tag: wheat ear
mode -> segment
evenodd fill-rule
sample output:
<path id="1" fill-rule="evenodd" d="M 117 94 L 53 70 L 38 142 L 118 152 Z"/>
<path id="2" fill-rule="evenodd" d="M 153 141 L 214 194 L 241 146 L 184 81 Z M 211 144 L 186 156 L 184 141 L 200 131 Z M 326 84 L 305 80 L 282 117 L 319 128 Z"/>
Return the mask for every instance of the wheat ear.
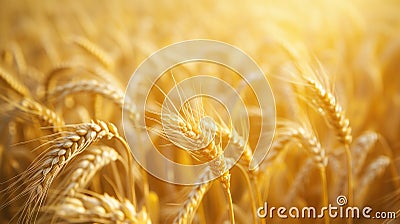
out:
<path id="1" fill-rule="evenodd" d="M 54 131 L 61 131 L 61 127 L 63 127 L 65 123 L 63 119 L 59 116 L 52 110 L 37 102 L 28 98 L 24 98 L 21 102 L 17 107 L 21 110 L 25 112 L 33 115 L 37 117 L 38 119 L 42 121 L 47 125 L 53 126 Z"/>
<path id="2" fill-rule="evenodd" d="M 288 126 L 283 128 L 278 132 L 282 135 L 278 138 L 283 138 L 282 142 L 286 142 L 286 144 L 292 141 L 295 141 L 300 144 L 301 147 L 311 154 L 314 161 L 317 165 L 319 169 L 321 178 L 322 185 L 321 190 L 322 188 L 322 200 L 323 206 L 328 206 L 328 189 L 326 173 L 326 167 L 328 163 L 328 158 L 326 155 L 325 149 L 322 147 L 317 137 L 313 133 L 312 131 L 307 128 L 304 128 L 291 122 L 290 122 L 285 125 Z M 329 223 L 329 219 L 325 217 L 325 223 Z M 305 166 L 308 169 L 302 169 L 304 173 L 310 170 Z M 297 184 L 292 188 L 296 188 Z"/>
<path id="3" fill-rule="evenodd" d="M 354 174 L 357 175 L 361 172 L 364 165 L 367 157 L 369 153 L 377 142 L 378 140 L 378 134 L 374 132 L 367 132 L 356 138 L 354 143 L 352 152 L 355 160 L 354 161 Z"/>
<path id="4" fill-rule="evenodd" d="M 217 135 L 221 137 L 224 140 L 222 141 L 231 142 L 233 147 L 234 147 L 235 157 L 240 157 L 239 163 L 246 167 L 249 167 L 253 155 L 253 151 L 251 148 L 241 135 L 239 135 L 235 129 L 230 130 L 229 128 L 222 126 L 223 127 L 218 127 L 217 131 Z M 254 176 L 257 169 L 255 170 L 249 170 L 248 173 Z"/>
<path id="5" fill-rule="evenodd" d="M 184 113 L 186 118 L 177 113 L 169 111 L 164 119 L 164 134 L 166 135 L 170 134 L 169 139 L 174 142 L 196 159 L 203 162 L 207 162 L 211 161 L 210 166 L 211 171 L 215 176 L 219 177 L 219 180 L 223 186 L 225 195 L 228 202 L 229 216 L 232 223 L 234 223 L 234 215 L 232 199 L 230 189 L 230 173 L 227 167 L 226 159 L 224 156 L 222 146 L 222 138 L 220 135 L 216 140 L 214 135 L 217 131 L 217 125 L 212 121 L 206 118 L 205 109 L 202 101 L 195 103 L 194 108 L 189 105 L 184 108 Z M 219 139 L 219 143 L 215 142 Z"/>
<path id="6" fill-rule="evenodd" d="M 399 177 L 396 165 L 393 159 L 393 153 L 385 138 L 379 134 L 373 131 L 367 131 L 357 138 L 353 146 L 354 164 L 354 174 L 359 176 L 365 163 L 368 155 L 372 150 L 377 143 L 381 144 L 385 153 L 390 159 L 390 170 L 393 177 Z M 396 188 L 400 188 L 400 180 L 397 178 L 395 178 L 394 183 Z"/>
<path id="7" fill-rule="evenodd" d="M 360 179 L 358 185 L 361 189 L 357 191 L 356 198 L 359 200 L 357 200 L 361 205 L 362 203 L 362 199 L 365 199 L 365 196 L 370 186 L 374 179 L 375 179 L 384 173 L 386 169 L 390 164 L 391 163 L 391 159 L 389 157 L 385 156 L 379 156 L 379 157 L 372 161 L 368 166 L 364 174 Z"/>
<path id="8" fill-rule="evenodd" d="M 308 130 L 307 130 L 302 127 L 293 128 L 289 127 L 286 131 L 282 131 L 287 133 L 283 134 L 286 138 L 293 138 L 292 141 L 295 140 L 301 145 L 301 147 L 311 154 L 314 161 L 319 167 L 326 167 L 328 162 L 328 158 L 327 158 L 325 150 L 321 145 L 317 138 L 313 133 Z"/>
<path id="9" fill-rule="evenodd" d="M 337 133 L 339 141 L 343 144 L 346 156 L 347 167 L 348 197 L 348 203 L 351 207 L 353 204 L 353 197 L 354 185 L 353 170 L 352 157 L 351 153 L 350 146 L 352 142 L 352 131 L 350 125 L 349 120 L 346 116 L 342 108 L 333 94 L 326 89 L 317 81 L 311 78 L 303 76 L 303 77 L 307 84 L 307 88 L 311 91 L 313 96 L 317 99 L 316 106 L 319 112 L 323 114 L 326 119 L 327 123 L 334 127 Z M 351 219 L 349 219 L 349 223 L 353 223 Z"/>
<path id="10" fill-rule="evenodd" d="M 6 71 L 1 67 L 0 68 L 0 78 L 12 89 L 17 93 L 22 96 L 27 97 L 30 95 L 30 92 L 27 87 L 18 80 L 13 76 Z"/>
<path id="11" fill-rule="evenodd" d="M 352 142 L 352 131 L 349 120 L 346 116 L 345 112 L 337 100 L 333 93 L 323 86 L 322 82 L 318 81 L 318 77 L 314 69 L 307 65 L 299 63 L 300 59 L 299 55 L 289 47 L 287 47 L 283 42 L 282 47 L 295 62 L 295 66 L 300 73 L 300 79 L 305 85 L 307 90 L 310 92 L 308 100 L 313 103 L 313 108 L 320 112 L 329 126 L 333 127 L 337 134 L 338 140 L 344 145 L 347 167 L 347 179 L 348 203 L 351 207 L 353 203 L 354 185 L 353 170 L 352 157 L 350 149 L 350 146 Z M 325 86 L 328 86 L 327 74 L 322 73 L 319 77 L 325 81 Z M 352 223 L 352 219 L 348 219 L 348 223 Z"/>
<path id="12" fill-rule="evenodd" d="M 109 84 L 103 83 L 93 80 L 82 80 L 82 81 L 70 83 L 60 86 L 58 86 L 52 91 L 48 94 L 48 99 L 53 99 L 53 100 L 73 94 L 79 93 L 81 92 L 97 94 L 102 96 L 113 101 L 117 105 L 125 110 L 129 112 L 130 116 L 134 119 L 137 119 L 138 116 L 135 105 L 127 99 L 125 99 L 125 95 L 120 89 L 116 88 Z"/>
<path id="13" fill-rule="evenodd" d="M 48 208 L 55 211 L 56 217 L 60 218 L 70 223 L 81 223 L 85 222 L 104 223 L 116 223 L 120 224 L 127 223 L 150 224 L 151 221 L 144 207 L 140 212 L 137 212 L 134 205 L 128 199 L 119 200 L 107 194 L 102 195 L 92 192 L 88 192 L 87 194 L 77 193 L 72 196 L 67 197 L 63 202 L 64 203 L 54 206 Z"/>
<path id="14" fill-rule="evenodd" d="M 59 76 L 61 76 L 64 74 L 63 71 L 76 70 L 82 70 L 93 76 L 113 85 L 118 86 L 119 84 L 118 80 L 110 73 L 101 67 L 99 66 L 90 66 L 86 64 L 79 62 L 74 62 L 76 61 L 68 62 L 63 62 L 58 64 L 51 69 L 48 73 L 44 82 L 44 85 L 46 89 L 45 95 L 46 93 L 47 95 L 49 91 L 52 86 L 51 87 L 52 82 L 55 82 Z"/>
<path id="15" fill-rule="evenodd" d="M 310 170 L 311 170 L 316 166 L 313 166 L 314 161 L 310 158 L 307 158 L 305 162 L 304 162 L 299 170 L 296 175 L 293 181 L 292 182 L 289 192 L 288 192 L 285 200 L 286 202 L 286 204 L 290 204 L 295 198 L 298 195 L 300 188 L 299 186 L 303 186 L 304 184 L 304 179 L 306 179 L 310 174 Z"/>
<path id="16" fill-rule="evenodd" d="M 113 68 L 114 64 L 112 58 L 104 51 L 98 46 L 94 43 L 85 38 L 81 37 L 75 37 L 77 38 L 73 38 L 73 42 L 90 54 L 92 55 L 104 65 L 105 67 L 106 68 L 110 70 Z"/>
<path id="17" fill-rule="evenodd" d="M 94 142 L 104 138 L 110 139 L 115 138 L 122 141 L 115 126 L 111 123 L 106 123 L 102 121 L 98 121 L 94 122 L 75 125 L 71 125 L 71 131 L 61 133 L 61 136 L 49 142 L 52 145 L 34 161 L 15 183 L 10 185 L 7 189 L 20 189 L 19 184 L 26 184 L 28 185 L 22 192 L 19 197 L 21 197 L 28 194 L 28 198 L 21 211 L 21 215 L 19 218 L 19 222 L 30 222 L 35 221 L 37 214 L 45 199 L 50 186 L 63 167 L 67 165 L 74 157 L 81 153 Z"/>
<path id="18" fill-rule="evenodd" d="M 345 145 L 348 146 L 352 143 L 352 132 L 349 120 L 346 116 L 344 111 L 334 95 L 326 89 L 317 81 L 313 79 L 308 77 L 303 77 L 307 83 L 309 88 L 317 100 L 317 106 L 319 110 L 318 111 L 323 113 L 324 116 L 326 116 L 326 121 L 332 126 L 333 126 L 336 131 L 338 136 L 338 140 Z"/>
<path id="19" fill-rule="evenodd" d="M 228 168 L 227 170 L 227 165 L 226 160 L 224 157 L 222 148 L 221 144 L 216 144 L 214 140 L 209 143 L 210 144 L 205 147 L 201 149 L 195 150 L 189 150 L 189 153 L 201 161 L 205 162 L 213 160 L 210 164 L 210 169 L 214 176 L 218 176 L 221 183 L 224 189 L 224 192 L 228 202 L 229 215 L 231 223 L 234 223 L 234 215 L 232 198 L 230 190 L 230 173 Z M 202 135 L 205 133 L 195 133 L 195 135 Z M 202 139 L 208 139 L 204 136 L 198 138 Z M 187 123 L 186 127 L 190 127 Z M 195 131 L 193 130 L 189 130 L 190 132 Z"/>
<path id="20" fill-rule="evenodd" d="M 203 181 L 209 179 L 208 176 L 210 175 L 211 171 L 207 169 L 204 173 L 200 179 L 201 183 L 197 185 L 193 188 L 189 194 L 188 198 L 183 205 L 178 214 L 175 218 L 173 222 L 173 223 L 180 224 L 185 224 L 192 223 L 192 221 L 198 208 L 201 203 L 203 198 L 207 192 L 210 188 L 213 182 L 211 181 Z"/>
<path id="21" fill-rule="evenodd" d="M 300 55 L 294 50 L 288 46 L 287 47 L 285 43 L 281 43 L 281 45 L 288 55 L 294 62 L 295 67 L 299 72 L 300 82 L 305 84 L 306 88 L 311 93 L 308 100 L 313 103 L 314 108 L 323 115 L 329 125 L 333 127 L 337 133 L 338 139 L 341 143 L 347 146 L 351 145 L 352 139 L 352 131 L 350 125 L 349 119 L 347 118 L 343 109 L 332 92 L 328 89 L 329 83 L 328 79 L 327 74 L 323 73 L 317 73 L 315 69 L 305 63 L 301 63 Z M 295 79 L 299 79 L 296 76 Z"/>
<path id="22" fill-rule="evenodd" d="M 65 187 L 62 187 L 63 191 L 60 196 L 71 196 L 75 194 L 80 188 L 84 188 L 98 171 L 105 166 L 117 160 L 119 155 L 114 149 L 106 146 L 100 146 L 98 147 L 92 147 L 87 149 L 84 154 L 78 157 L 76 163 L 75 163 L 73 172 L 68 176 L 70 177 L 63 181 Z"/>
<path id="23" fill-rule="evenodd" d="M 338 139 L 343 145 L 349 146 L 352 141 L 352 132 L 349 120 L 346 116 L 344 111 L 333 93 L 328 89 L 329 85 L 329 82 L 327 74 L 323 72 L 319 73 L 312 67 L 307 64 L 309 62 L 302 62 L 302 57 L 308 57 L 305 55 L 300 55 L 292 48 L 286 45 L 286 43 L 280 43 L 283 48 L 288 54 L 288 55 L 294 62 L 295 67 L 299 73 L 299 77 L 295 76 L 294 79 L 300 79 L 299 82 L 305 84 L 307 90 L 311 93 L 306 100 L 312 103 L 314 108 L 323 115 L 327 123 L 334 128 L 337 133 Z M 322 65 L 319 65 L 322 71 Z"/>
<path id="24" fill-rule="evenodd" d="M 210 164 L 210 169 L 212 174 L 219 177 L 218 179 L 221 183 L 224 189 L 225 196 L 228 202 L 228 207 L 229 215 L 231 223 L 234 223 L 234 214 L 232 198 L 230 188 L 230 178 L 231 174 L 227 168 L 227 162 L 222 152 L 221 144 L 216 145 L 214 141 L 210 141 L 212 142 L 205 148 L 189 152 L 196 158 L 203 162 L 213 160 Z"/>

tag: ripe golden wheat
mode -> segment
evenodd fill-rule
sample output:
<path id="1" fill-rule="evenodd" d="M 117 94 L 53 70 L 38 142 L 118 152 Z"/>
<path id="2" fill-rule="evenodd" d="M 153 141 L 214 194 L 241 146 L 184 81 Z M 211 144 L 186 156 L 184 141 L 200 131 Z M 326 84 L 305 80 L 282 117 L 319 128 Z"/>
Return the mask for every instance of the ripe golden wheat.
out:
<path id="1" fill-rule="evenodd" d="M 21 1 L 2 1 L 0 9 L 0 223 L 231 223 L 397 223 L 399 219 L 393 220 L 360 219 L 350 220 L 330 218 L 326 215 L 323 219 L 300 219 L 258 218 L 256 210 L 266 202 L 271 206 L 313 206 L 317 208 L 335 204 L 338 195 L 346 195 L 349 206 L 370 206 L 376 211 L 393 211 L 400 214 L 400 76 L 400 2 L 387 0 L 321 1 L 190 1 L 40 1 Z M 130 135 L 125 136 L 122 112 L 127 113 L 131 122 L 138 125 L 141 108 L 125 94 L 125 89 L 132 74 L 144 59 L 162 47 L 184 40 L 199 38 L 215 39 L 234 45 L 250 55 L 263 70 L 275 96 L 277 124 L 269 154 L 256 170 L 248 170 L 262 127 L 256 94 L 242 87 L 242 80 L 223 67 L 200 62 L 179 65 L 168 71 L 149 90 L 136 86 L 146 97 L 145 127 L 135 126 L 134 134 L 146 132 L 153 144 L 128 145 Z M 170 97 L 165 93 L 193 74 L 208 74 L 231 83 L 240 94 L 248 110 L 248 127 L 237 121 L 230 121 L 224 111 L 204 98 L 190 101 L 178 109 L 163 111 L 161 104 Z M 165 182 L 146 172 L 134 159 L 130 146 L 140 151 L 153 147 L 174 162 L 190 165 L 211 162 L 202 173 L 175 173 L 149 153 L 145 159 L 150 165 L 171 174 L 193 176 L 199 184 L 191 186 L 177 185 Z M 224 155 L 224 149 L 230 142 L 234 154 Z M 203 83 L 215 88 L 215 95 L 221 95 L 219 88 L 211 83 Z M 177 88 L 181 95 L 194 91 Z M 232 161 L 235 156 L 240 157 L 239 161 Z M 208 182 L 211 176 L 219 177 Z"/>

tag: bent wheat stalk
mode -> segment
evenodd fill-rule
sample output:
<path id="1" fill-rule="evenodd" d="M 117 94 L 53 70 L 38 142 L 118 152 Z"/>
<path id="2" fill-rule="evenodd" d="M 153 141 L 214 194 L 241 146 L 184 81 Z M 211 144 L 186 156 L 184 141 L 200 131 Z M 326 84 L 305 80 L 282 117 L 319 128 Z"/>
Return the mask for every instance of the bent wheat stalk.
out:
<path id="1" fill-rule="evenodd" d="M 138 118 L 138 114 L 137 114 L 135 105 L 127 99 L 125 99 L 125 95 L 120 89 L 116 88 L 109 84 L 99 82 L 95 80 L 80 80 L 82 81 L 69 83 L 61 86 L 57 86 L 53 91 L 47 94 L 48 100 L 56 100 L 61 98 L 67 96 L 78 93 L 91 93 L 100 95 L 105 98 L 109 99 L 121 108 L 125 110 L 130 114 L 131 118 L 136 119 Z"/>
<path id="2" fill-rule="evenodd" d="M 95 66 L 90 66 L 84 63 L 72 61 L 63 62 L 58 64 L 51 69 L 49 73 L 48 73 L 44 82 L 45 90 L 45 94 L 47 95 L 53 86 L 52 83 L 56 82 L 59 77 L 65 74 L 68 74 L 74 71 L 83 71 L 89 74 L 89 76 L 93 76 L 97 79 L 101 78 L 100 79 L 115 86 L 119 86 L 119 82 L 114 76 L 114 75 L 99 66 L 93 65 Z M 47 100 L 47 96 L 45 97 Z M 71 73 L 74 74 L 76 73 Z"/>

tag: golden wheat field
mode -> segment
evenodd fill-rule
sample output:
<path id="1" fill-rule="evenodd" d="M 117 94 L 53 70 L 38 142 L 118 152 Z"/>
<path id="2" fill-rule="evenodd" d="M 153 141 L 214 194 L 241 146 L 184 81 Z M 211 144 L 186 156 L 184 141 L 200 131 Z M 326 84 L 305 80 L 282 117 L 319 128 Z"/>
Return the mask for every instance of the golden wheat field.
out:
<path id="1" fill-rule="evenodd" d="M 334 0 L 198 1 L 139 1 L 133 0 L 101 1 L 0 0 L 0 223 L 326 223 L 399 223 L 400 203 L 400 1 L 394 0 Z M 222 65 L 197 61 L 181 64 L 166 71 L 151 86 L 133 85 L 134 92 L 146 98 L 131 98 L 127 87 L 132 75 L 145 59 L 158 50 L 174 43 L 195 39 L 217 40 L 240 49 L 253 59 L 262 70 L 262 77 L 252 79 L 251 74 L 239 75 Z M 245 85 L 257 85 L 261 79 L 267 79 L 273 95 L 266 113 L 258 109 L 260 96 Z M 227 82 L 238 95 L 240 104 L 248 112 L 231 117 L 226 105 L 233 101 L 214 80 Z M 189 98 L 180 108 L 164 107 L 165 102 L 179 101 L 186 94 L 196 93 L 196 84 L 182 85 L 198 74 L 210 75 L 208 81 L 198 81 L 199 97 Z M 147 167 L 170 177 L 190 179 L 197 184 L 173 184 L 148 172 L 131 152 L 139 153 Z M 155 156 L 155 150 L 171 161 L 191 167 L 204 165 L 204 170 L 192 172 L 175 170 Z M 268 155 L 253 169 L 249 168 L 258 145 Z M 226 152 L 228 147 L 239 160 L 234 160 Z M 217 57 L 235 59 L 235 55 L 222 54 Z M 221 101 L 202 95 L 203 90 Z M 247 63 L 235 61 L 245 69 Z M 158 68 L 160 64 L 154 63 L 151 68 Z M 256 81 L 244 82 L 243 77 Z M 174 90 L 179 95 L 167 94 Z M 148 141 L 140 141 L 147 135 Z M 157 74 L 149 74 L 145 79 Z"/>

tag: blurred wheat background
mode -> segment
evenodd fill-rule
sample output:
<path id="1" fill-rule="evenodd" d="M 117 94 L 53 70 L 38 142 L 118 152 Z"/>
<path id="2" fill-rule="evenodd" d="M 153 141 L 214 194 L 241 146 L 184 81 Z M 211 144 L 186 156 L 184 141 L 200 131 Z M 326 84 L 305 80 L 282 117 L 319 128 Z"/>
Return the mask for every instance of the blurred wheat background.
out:
<path id="1" fill-rule="evenodd" d="M 1 0 L 0 5 L 0 76 L 1 102 L 0 143 L 0 223 L 14 222 L 27 223 L 220 223 L 232 221 L 231 212 L 237 223 L 347 223 L 345 219 L 320 219 L 314 220 L 294 219 L 282 220 L 277 218 L 262 220 L 255 217 L 255 210 L 265 202 L 272 206 L 314 206 L 318 208 L 328 204 L 336 205 L 338 195 L 346 195 L 349 205 L 371 207 L 376 211 L 400 211 L 399 165 L 400 141 L 400 2 L 395 0 L 315 1 L 276 0 L 258 1 L 50 1 L 19 1 Z M 197 186 L 182 186 L 166 183 L 146 173 L 132 158 L 122 129 L 122 110 L 131 110 L 134 106 L 123 104 L 124 90 L 130 77 L 141 62 L 155 51 L 172 43 L 195 38 L 216 39 L 233 45 L 243 50 L 260 65 L 271 85 L 276 100 L 277 126 L 273 144 L 266 159 L 256 171 L 249 172 L 245 166 L 257 141 L 258 113 L 250 114 L 251 126 L 249 141 L 242 145 L 247 151 L 238 164 L 224 174 L 225 179 Z M 216 72 L 221 77 L 229 77 L 228 72 L 220 68 L 194 66 L 174 71 L 180 80 L 193 73 Z M 178 149 L 166 152 L 171 157 L 188 164 L 198 163 L 198 159 L 184 151 Z M 172 88 L 174 83 L 170 77 L 158 82 L 160 88 Z M 159 93 L 147 103 L 156 108 L 162 100 Z M 166 144 L 166 139 L 154 132 L 152 137 L 159 145 Z M 358 219 L 352 223 L 381 223 L 386 220 Z M 149 122 L 147 129 L 159 129 L 157 122 Z M 157 113 L 148 116 L 157 121 Z"/>

